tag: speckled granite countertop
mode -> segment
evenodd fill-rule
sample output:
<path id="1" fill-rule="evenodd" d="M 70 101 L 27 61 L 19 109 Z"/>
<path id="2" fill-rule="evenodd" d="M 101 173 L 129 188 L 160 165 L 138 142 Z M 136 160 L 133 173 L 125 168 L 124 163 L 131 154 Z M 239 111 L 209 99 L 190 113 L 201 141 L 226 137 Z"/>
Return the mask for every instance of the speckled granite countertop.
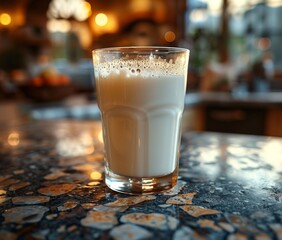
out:
<path id="1" fill-rule="evenodd" d="M 254 239 L 259 240 L 282 239 L 282 139 L 252 136 L 209 133 L 184 133 L 181 147 L 180 174 L 178 184 L 173 190 L 161 194 L 142 196 L 128 196 L 116 193 L 108 189 L 103 182 L 103 146 L 101 138 L 101 126 L 99 121 L 40 121 L 30 124 L 16 125 L 0 129 L 0 239 L 133 239 L 229 239 Z"/>

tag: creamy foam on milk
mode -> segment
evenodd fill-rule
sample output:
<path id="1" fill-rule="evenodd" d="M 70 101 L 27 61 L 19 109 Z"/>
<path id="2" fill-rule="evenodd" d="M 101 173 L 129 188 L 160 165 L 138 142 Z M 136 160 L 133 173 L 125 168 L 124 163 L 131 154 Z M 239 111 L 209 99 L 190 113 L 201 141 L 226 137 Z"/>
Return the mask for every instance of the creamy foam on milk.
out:
<path id="1" fill-rule="evenodd" d="M 112 172 L 123 176 L 136 177 L 152 177 L 168 175 L 175 170 L 178 160 L 178 146 L 180 134 L 180 130 L 181 118 L 183 110 L 187 75 L 183 76 L 183 63 L 175 61 L 174 63 L 159 59 L 153 61 L 147 60 L 140 61 L 136 60 L 121 61 L 115 60 L 109 63 L 103 63 L 98 66 L 100 74 L 98 77 L 96 71 L 98 102 L 103 120 L 104 141 L 106 150 L 106 155 L 108 166 Z"/>

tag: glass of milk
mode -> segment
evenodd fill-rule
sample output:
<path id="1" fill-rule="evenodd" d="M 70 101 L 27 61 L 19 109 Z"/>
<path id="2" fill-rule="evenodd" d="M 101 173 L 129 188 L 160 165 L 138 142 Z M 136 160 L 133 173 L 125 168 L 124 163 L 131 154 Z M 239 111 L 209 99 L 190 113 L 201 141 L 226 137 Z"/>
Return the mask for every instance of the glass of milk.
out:
<path id="1" fill-rule="evenodd" d="M 104 143 L 105 147 L 105 183 L 110 189 L 127 194 L 149 194 L 168 190 L 177 184 L 179 151 L 181 132 L 181 122 L 184 105 L 184 100 L 186 89 L 189 55 L 189 50 L 183 48 L 165 47 L 116 47 L 93 50 L 93 58 L 98 104 L 101 113 Z"/>

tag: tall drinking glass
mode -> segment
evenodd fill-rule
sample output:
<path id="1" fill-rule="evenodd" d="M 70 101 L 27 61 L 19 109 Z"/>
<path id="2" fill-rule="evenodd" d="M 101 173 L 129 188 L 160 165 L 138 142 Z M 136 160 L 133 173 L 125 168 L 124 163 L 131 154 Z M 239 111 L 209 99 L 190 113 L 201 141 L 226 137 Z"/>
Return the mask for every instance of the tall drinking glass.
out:
<path id="1" fill-rule="evenodd" d="M 181 123 L 186 89 L 189 55 L 189 50 L 183 48 L 163 47 L 116 47 L 93 50 L 93 60 L 96 83 L 98 103 L 102 119 L 103 136 L 105 148 L 105 182 L 108 187 L 116 191 L 129 194 L 148 194 L 168 190 L 177 184 Z"/>

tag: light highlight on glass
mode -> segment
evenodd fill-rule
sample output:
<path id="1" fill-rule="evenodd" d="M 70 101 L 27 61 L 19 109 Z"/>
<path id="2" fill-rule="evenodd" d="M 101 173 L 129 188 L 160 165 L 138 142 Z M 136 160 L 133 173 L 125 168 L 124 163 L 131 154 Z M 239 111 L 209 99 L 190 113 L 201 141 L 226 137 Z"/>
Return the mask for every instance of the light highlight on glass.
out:
<path id="1" fill-rule="evenodd" d="M 103 133 L 101 129 L 98 134 L 98 138 L 99 142 L 103 143 Z"/>

